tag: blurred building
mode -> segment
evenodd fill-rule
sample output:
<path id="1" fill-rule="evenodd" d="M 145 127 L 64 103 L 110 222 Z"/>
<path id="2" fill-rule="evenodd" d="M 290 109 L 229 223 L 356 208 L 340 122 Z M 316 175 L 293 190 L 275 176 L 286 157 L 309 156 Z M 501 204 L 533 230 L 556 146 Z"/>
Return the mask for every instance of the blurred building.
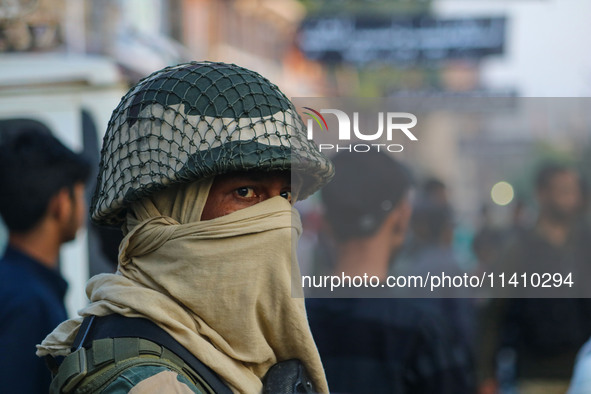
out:
<path id="1" fill-rule="evenodd" d="M 449 64 L 443 72 L 449 86 L 457 86 L 469 81 L 490 96 L 504 97 L 504 92 L 519 98 L 513 105 L 499 111 L 484 123 L 475 123 L 456 137 L 455 148 L 456 158 L 448 157 L 445 162 L 452 164 L 461 175 L 456 177 L 454 184 L 463 185 L 462 190 L 456 193 L 456 200 L 464 210 L 475 212 L 477 200 L 492 205 L 495 219 L 509 219 L 511 213 L 508 208 L 496 206 L 490 198 L 491 188 L 498 181 L 507 181 L 514 185 L 516 197 L 531 199 L 532 176 L 540 162 L 551 160 L 565 163 L 584 169 L 583 160 L 589 148 L 589 117 L 584 108 L 589 105 L 585 98 L 591 96 L 591 53 L 581 48 L 581 38 L 591 34 L 591 27 L 586 16 L 591 10 L 591 3 L 582 3 L 575 0 L 521 1 L 487 1 L 469 2 L 458 0 L 432 2 L 432 12 L 442 17 L 502 17 L 506 19 L 506 41 L 503 55 L 483 58 L 476 64 L 468 65 L 463 71 L 460 64 Z"/>
<path id="2" fill-rule="evenodd" d="M 258 72 L 277 84 L 289 96 L 311 97 L 325 95 L 328 91 L 325 73 L 321 65 L 302 56 L 295 46 L 295 35 L 300 23 L 306 14 L 306 10 L 302 4 L 296 0 L 181 0 L 182 16 L 182 40 L 196 59 L 203 59 L 235 63 Z"/>
<path id="3" fill-rule="evenodd" d="M 309 36 L 299 40 L 306 55 L 324 61 L 337 86 L 338 95 L 361 97 L 395 97 L 424 99 L 439 98 L 445 103 L 456 102 L 459 110 L 439 111 L 421 119 L 419 142 L 397 155 L 408 163 L 419 177 L 436 176 L 450 186 L 450 197 L 462 221 L 475 225 L 482 203 L 492 206 L 494 218 L 501 222 L 510 219 L 510 207 L 500 206 L 491 197 L 492 188 L 500 181 L 513 184 L 515 197 L 526 198 L 531 197 L 531 177 L 540 162 L 552 159 L 583 167 L 581 161 L 589 144 L 589 120 L 584 107 L 589 104 L 582 100 L 553 100 L 549 97 L 587 97 L 591 91 L 591 54 L 581 48 L 581 40 L 591 28 L 586 19 L 590 5 L 575 4 L 575 0 L 521 1 L 487 1 L 439 0 L 422 2 L 326 1 L 307 0 L 311 11 L 304 22 Z M 546 101 L 520 97 L 547 97 Z"/>
<path id="4" fill-rule="evenodd" d="M 131 83 L 165 66 L 191 60 L 205 60 L 231 62 L 257 71 L 279 85 L 290 96 L 319 96 L 328 92 L 323 66 L 304 58 L 295 47 L 295 33 L 307 10 L 296 0 L 103 0 L 99 2 L 87 0 L 3 0 L 0 4 L 0 53 L 57 51 L 61 53 L 98 54 L 114 59 L 121 67 Z"/>
<path id="5" fill-rule="evenodd" d="M 508 39 L 504 56 L 484 60 L 480 65 L 480 83 L 490 89 L 508 89 L 523 97 L 591 97 L 591 52 L 587 51 L 582 43 L 591 33 L 591 26 L 588 22 L 588 16 L 591 11 L 591 3 L 574 0 L 516 1 L 478 1 L 446 0 L 433 2 L 433 11 L 442 16 L 468 16 L 473 17 L 487 15 L 503 16 L 507 18 Z"/>

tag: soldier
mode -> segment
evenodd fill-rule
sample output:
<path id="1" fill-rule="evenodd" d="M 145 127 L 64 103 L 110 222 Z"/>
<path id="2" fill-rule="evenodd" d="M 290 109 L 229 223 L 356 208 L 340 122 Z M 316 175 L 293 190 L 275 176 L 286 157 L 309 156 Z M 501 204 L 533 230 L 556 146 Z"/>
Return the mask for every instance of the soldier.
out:
<path id="1" fill-rule="evenodd" d="M 87 291 L 91 304 L 80 312 L 82 318 L 62 323 L 38 348 L 38 355 L 67 355 L 52 383 L 52 391 L 81 389 L 106 393 L 132 390 L 137 393 L 172 391 L 185 392 L 260 392 L 266 375 L 266 391 L 276 391 L 270 370 L 276 363 L 294 359 L 293 385 L 320 392 L 328 391 L 320 359 L 309 329 L 303 299 L 292 296 L 292 276 L 300 273 L 292 259 L 301 227 L 297 212 L 291 205 L 297 199 L 304 199 L 329 180 L 333 173 L 332 165 L 305 136 L 304 126 L 290 101 L 270 81 L 247 69 L 223 63 L 195 62 L 162 69 L 141 81 L 127 93 L 113 113 L 104 141 L 97 188 L 91 206 L 92 220 L 101 225 L 121 226 L 125 236 L 120 247 L 118 273 L 98 275 L 89 281 Z M 79 366 L 84 358 L 86 373 Z"/>

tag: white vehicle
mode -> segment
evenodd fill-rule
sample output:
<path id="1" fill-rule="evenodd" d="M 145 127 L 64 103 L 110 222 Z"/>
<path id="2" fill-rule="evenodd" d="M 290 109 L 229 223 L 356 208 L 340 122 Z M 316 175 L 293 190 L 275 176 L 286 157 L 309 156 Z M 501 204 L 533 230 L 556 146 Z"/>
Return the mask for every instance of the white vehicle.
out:
<path id="1" fill-rule="evenodd" d="M 67 146 L 74 151 L 81 152 L 98 168 L 102 139 L 112 112 L 127 89 L 115 64 L 106 58 L 81 55 L 23 53 L 25 54 L 0 54 L 0 133 L 2 133 L 2 122 L 6 120 L 18 120 L 24 122 L 40 122 Z M 60 270 L 70 285 L 66 300 L 67 311 L 71 316 L 87 303 L 84 287 L 90 272 L 100 270 L 96 266 L 104 263 L 104 258 L 100 255 L 97 235 L 87 229 L 80 230 L 77 239 L 63 246 L 60 255 Z M 7 233 L 5 228 L 0 228 L 0 254 L 6 244 Z M 94 187 L 94 179 L 88 183 L 87 195 L 89 199 Z"/>

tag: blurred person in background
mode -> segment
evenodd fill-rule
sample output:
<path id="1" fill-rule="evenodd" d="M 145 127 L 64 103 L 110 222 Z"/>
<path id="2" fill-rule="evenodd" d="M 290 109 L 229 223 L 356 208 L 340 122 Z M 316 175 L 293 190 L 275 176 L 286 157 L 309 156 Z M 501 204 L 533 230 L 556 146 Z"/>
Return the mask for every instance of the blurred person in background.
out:
<path id="1" fill-rule="evenodd" d="M 436 178 L 431 177 L 424 182 L 422 186 L 422 198 L 428 200 L 437 204 L 445 205 L 449 204 L 449 201 L 447 187 L 444 182 Z"/>
<path id="2" fill-rule="evenodd" d="M 572 379 L 570 383 L 568 394 L 586 394 L 591 393 L 591 339 L 589 339 L 581 349 L 577 357 Z"/>
<path id="3" fill-rule="evenodd" d="M 458 262 L 453 247 L 453 238 L 454 228 L 453 211 L 446 198 L 442 198 L 442 191 L 446 190 L 445 185 L 439 181 L 437 194 L 431 193 L 427 187 L 424 194 L 419 195 L 414 205 L 410 228 L 412 236 L 403 253 L 406 266 L 403 273 L 407 275 L 445 275 L 460 276 L 464 274 Z M 458 341 L 463 342 L 468 349 L 472 349 L 474 345 L 475 328 L 473 299 L 468 297 L 467 289 L 451 287 L 447 289 L 438 297 L 423 301 L 440 310 L 447 318 L 448 323 L 452 325 Z M 429 184 L 435 184 L 433 180 Z"/>
<path id="4" fill-rule="evenodd" d="M 491 224 L 489 207 L 483 204 L 480 211 L 480 226 L 475 235 L 472 242 L 472 249 L 477 262 L 476 275 L 481 275 L 486 272 L 490 272 L 494 271 L 499 261 L 500 256 L 507 242 L 508 234 L 513 234 L 513 228 L 496 228 Z M 475 325 L 475 354 L 479 363 L 484 364 L 484 358 L 496 353 L 496 348 L 497 344 L 489 339 L 485 334 L 489 334 L 487 327 L 491 324 L 489 320 L 489 314 L 491 305 L 494 301 L 490 290 L 486 289 L 482 291 L 477 292 L 480 297 L 475 299 L 476 324 Z M 482 381 L 481 394 L 496 394 L 498 388 L 496 383 L 496 379 L 490 379 L 486 378 L 482 368 L 477 370 L 478 379 Z M 495 368 L 494 365 L 490 368 Z"/>
<path id="5" fill-rule="evenodd" d="M 497 299 L 491 302 L 484 326 L 483 338 L 493 344 L 488 348 L 496 350 L 496 354 L 483 353 L 485 380 L 482 386 L 484 392 L 490 392 L 498 384 L 502 388 L 515 385 L 520 393 L 563 393 L 567 390 L 577 352 L 591 334 L 591 300 L 584 298 L 531 298 Z M 579 175 L 571 168 L 554 164 L 542 166 L 537 175 L 535 185 L 539 210 L 537 220 L 533 227 L 516 234 L 499 260 L 500 268 L 507 274 L 514 272 L 572 272 L 574 285 L 581 286 L 589 269 L 591 254 L 589 229 L 582 219 L 582 195 Z M 504 381 L 495 381 L 499 374 Z"/>
<path id="6" fill-rule="evenodd" d="M 309 322 L 323 361 L 331 390 L 344 393 L 472 393 L 473 387 L 469 353 L 463 344 L 456 341 L 453 331 L 438 310 L 423 300 L 382 298 L 358 298 L 314 299 L 307 299 Z M 327 222 L 336 243 L 334 275 L 362 276 L 366 274 L 385 280 L 389 270 L 389 262 L 403 244 L 411 214 L 411 207 L 408 196 L 411 185 L 410 176 L 406 168 L 386 154 L 372 151 L 365 153 L 341 152 L 333 158 L 336 174 L 334 180 L 323 189 L 322 198 L 325 208 Z"/>
<path id="7" fill-rule="evenodd" d="M 0 213 L 9 231 L 9 243 L 0 263 L 0 391 L 8 393 L 46 393 L 50 380 L 50 374 L 43 360 L 35 357 L 35 346 L 58 324 L 67 319 L 64 301 L 67 284 L 58 269 L 59 252 L 62 244 L 74 239 L 78 230 L 84 223 L 86 216 L 86 205 L 84 197 L 84 187 L 90 172 L 90 166 L 82 157 L 69 150 L 48 132 L 32 128 L 12 128 L 6 123 L 0 131 Z"/>

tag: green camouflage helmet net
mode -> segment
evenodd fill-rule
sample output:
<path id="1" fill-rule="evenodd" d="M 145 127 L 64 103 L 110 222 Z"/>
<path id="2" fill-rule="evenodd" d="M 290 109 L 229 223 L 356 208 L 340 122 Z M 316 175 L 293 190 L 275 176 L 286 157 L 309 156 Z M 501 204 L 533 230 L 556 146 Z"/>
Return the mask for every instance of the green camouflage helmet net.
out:
<path id="1" fill-rule="evenodd" d="M 125 95 L 111 117 L 103 143 L 97 186 L 91 204 L 91 217 L 97 224 L 118 225 L 122 223 L 129 204 L 172 184 L 191 182 L 206 177 L 237 171 L 260 170 L 267 171 L 280 170 L 297 172 L 304 182 L 298 198 L 305 198 L 329 181 L 333 173 L 333 166 L 312 141 L 307 140 L 305 127 L 293 105 L 276 86 L 257 73 L 232 64 L 204 62 L 192 62 L 162 69 L 142 80 Z"/>

